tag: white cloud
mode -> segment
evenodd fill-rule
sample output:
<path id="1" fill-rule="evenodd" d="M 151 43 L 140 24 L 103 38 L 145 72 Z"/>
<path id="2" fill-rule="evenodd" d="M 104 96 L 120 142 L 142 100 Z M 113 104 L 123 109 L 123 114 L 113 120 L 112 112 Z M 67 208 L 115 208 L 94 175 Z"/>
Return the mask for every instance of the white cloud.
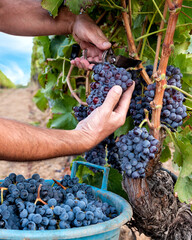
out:
<path id="1" fill-rule="evenodd" d="M 14 52 L 27 53 L 31 53 L 32 51 L 33 41 L 33 37 L 27 37 L 15 36 L 3 33 L 0 33 L 0 50 L 1 54 L 3 52 L 7 53 Z"/>
<path id="2" fill-rule="evenodd" d="M 0 64 L 0 68 L 5 75 L 14 83 L 16 84 L 27 85 L 28 81 L 29 83 L 30 75 L 30 70 L 29 72 L 25 72 L 14 62 L 10 62 L 9 65 L 9 67 L 2 64 Z"/>

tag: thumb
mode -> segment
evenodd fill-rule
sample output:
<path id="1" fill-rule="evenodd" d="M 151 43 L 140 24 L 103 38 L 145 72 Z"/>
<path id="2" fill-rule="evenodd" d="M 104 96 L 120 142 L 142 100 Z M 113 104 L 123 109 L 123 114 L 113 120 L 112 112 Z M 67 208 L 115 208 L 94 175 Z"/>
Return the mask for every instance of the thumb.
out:
<path id="1" fill-rule="evenodd" d="M 119 86 L 117 85 L 115 86 L 109 91 L 105 100 L 101 107 L 104 110 L 108 112 L 112 112 L 117 104 L 122 94 L 122 88 Z"/>
<path id="2" fill-rule="evenodd" d="M 92 43 L 98 48 L 101 50 L 106 50 L 110 48 L 111 46 L 111 44 L 100 29 L 100 28 L 96 26 L 97 28 L 97 30 L 96 31 L 92 31 L 91 34 L 89 32 L 89 38 Z"/>

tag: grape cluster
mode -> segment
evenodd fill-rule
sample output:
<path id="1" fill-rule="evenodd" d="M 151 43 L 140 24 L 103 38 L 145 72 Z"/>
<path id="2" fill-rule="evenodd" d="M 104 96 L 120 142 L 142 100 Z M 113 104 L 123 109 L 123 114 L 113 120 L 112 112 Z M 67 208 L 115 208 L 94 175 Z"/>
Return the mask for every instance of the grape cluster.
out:
<path id="1" fill-rule="evenodd" d="M 93 73 L 94 71 L 93 77 L 95 81 L 95 82 L 91 83 L 91 92 L 88 98 L 87 97 L 88 110 L 88 114 L 90 114 L 93 110 L 102 105 L 109 91 L 113 86 L 118 85 L 122 87 L 123 91 L 126 91 L 128 87 L 132 86 L 133 82 L 131 73 L 126 71 L 126 69 L 122 68 L 118 68 L 111 64 L 107 62 L 106 62 L 102 64 L 98 64 L 93 67 Z"/>
<path id="2" fill-rule="evenodd" d="M 165 89 L 163 100 L 163 107 L 161 113 L 161 122 L 165 123 L 169 128 L 176 129 L 177 127 L 182 125 L 182 120 L 187 116 L 186 112 L 186 108 L 183 104 L 184 96 L 181 92 L 171 88 L 169 89 Z M 139 125 L 144 118 L 145 118 L 144 109 L 148 109 L 150 116 L 152 112 L 150 105 L 150 102 L 153 101 L 155 95 L 156 83 L 151 84 L 147 86 L 142 82 L 138 82 L 134 91 L 130 106 L 130 113 L 134 120 L 135 125 Z M 179 69 L 172 66 L 168 66 L 166 71 L 167 83 L 168 85 L 172 85 L 181 88 L 181 79 L 183 75 L 181 74 Z M 151 65 L 147 67 L 147 72 L 150 77 L 152 74 L 152 67 Z"/>
<path id="3" fill-rule="evenodd" d="M 183 104 L 184 99 L 184 95 L 180 92 L 174 89 L 170 88 L 165 90 L 163 101 L 163 106 L 161 114 L 161 121 L 165 123 L 172 128 L 175 129 L 179 126 L 181 126 L 183 122 L 183 120 L 187 115 L 186 110 L 187 110 L 185 106 Z M 180 81 L 183 76 L 179 68 L 175 68 L 172 66 L 168 66 L 166 74 L 169 78 L 167 82 L 168 85 L 172 85 L 181 88 L 181 81 Z"/>
<path id="4" fill-rule="evenodd" d="M 124 135 L 121 136 L 116 144 L 117 148 L 119 149 L 117 155 L 118 153 L 121 164 L 121 169 L 126 173 L 127 177 L 132 178 L 144 178 L 145 176 L 145 170 L 147 165 L 150 160 L 155 158 L 155 155 L 158 151 L 158 147 L 159 141 L 156 139 L 150 134 L 148 132 L 146 128 L 142 128 L 136 127 L 134 129 L 128 132 L 128 134 Z"/>
<path id="5" fill-rule="evenodd" d="M 117 169 L 120 173 L 121 171 L 121 166 L 119 158 L 118 149 L 118 147 L 116 145 L 116 139 L 114 138 L 114 134 L 113 134 L 108 138 L 107 149 L 107 160 L 108 164 L 110 164 L 112 168 Z"/>
<path id="6" fill-rule="evenodd" d="M 108 159 L 108 164 L 109 164 L 114 168 L 118 167 L 118 162 L 116 167 L 116 163 L 112 160 L 112 157 L 110 157 L 112 152 L 112 148 L 116 147 L 115 143 L 114 134 L 112 134 L 104 140 L 95 147 L 88 152 L 85 153 L 85 158 L 88 162 L 102 166 L 104 166 L 106 163 L 106 155 Z"/>
<path id="7" fill-rule="evenodd" d="M 79 105 L 81 106 L 76 106 L 73 108 L 74 112 L 76 118 L 79 122 L 87 117 L 88 113 L 87 115 L 87 107 L 83 105 Z"/>
<path id="8" fill-rule="evenodd" d="M 106 158 L 106 153 L 105 146 L 106 146 L 105 142 L 102 142 L 100 143 L 95 147 L 89 151 L 85 153 L 85 157 L 86 161 L 97 165 L 104 166 L 106 163 L 105 156 Z"/>
<path id="9" fill-rule="evenodd" d="M 51 186 L 45 181 L 38 174 L 34 174 L 31 179 L 26 179 L 21 175 L 17 175 L 13 173 L 6 177 L 0 186 L 0 190 L 3 191 L 3 201 L 0 206 L 0 229 L 34 230 L 49 230 L 64 229 L 89 225 L 103 222 L 111 219 L 117 216 L 117 212 L 115 208 L 95 198 L 91 187 L 85 184 L 80 184 L 77 177 L 73 178 L 67 175 L 58 183 L 53 186 Z M 40 190 L 40 197 L 38 194 L 38 187 Z"/>

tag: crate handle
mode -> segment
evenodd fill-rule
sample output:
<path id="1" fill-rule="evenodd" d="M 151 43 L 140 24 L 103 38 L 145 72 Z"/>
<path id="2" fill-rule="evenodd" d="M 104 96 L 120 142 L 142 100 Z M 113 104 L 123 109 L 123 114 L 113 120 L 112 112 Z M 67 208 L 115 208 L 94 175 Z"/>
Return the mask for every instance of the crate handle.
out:
<path id="1" fill-rule="evenodd" d="M 109 170 L 111 170 L 107 167 L 105 167 L 94 164 L 87 162 L 78 161 L 74 161 L 73 164 L 71 172 L 71 178 L 75 177 L 76 175 L 77 170 L 79 165 L 84 165 L 88 167 L 91 167 L 97 169 L 102 170 L 104 171 L 103 176 L 101 189 L 103 190 L 107 190 L 107 186 L 108 180 Z"/>

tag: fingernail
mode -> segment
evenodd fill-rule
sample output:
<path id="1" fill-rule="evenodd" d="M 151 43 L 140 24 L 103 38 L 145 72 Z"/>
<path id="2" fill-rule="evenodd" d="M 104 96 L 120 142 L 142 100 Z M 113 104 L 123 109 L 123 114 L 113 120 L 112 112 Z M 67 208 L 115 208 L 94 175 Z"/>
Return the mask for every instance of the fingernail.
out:
<path id="1" fill-rule="evenodd" d="M 103 42 L 103 46 L 106 47 L 110 47 L 111 46 L 110 42 Z"/>
<path id="2" fill-rule="evenodd" d="M 122 92 L 122 88 L 119 86 L 114 86 L 114 90 L 117 94 L 121 94 Z"/>

